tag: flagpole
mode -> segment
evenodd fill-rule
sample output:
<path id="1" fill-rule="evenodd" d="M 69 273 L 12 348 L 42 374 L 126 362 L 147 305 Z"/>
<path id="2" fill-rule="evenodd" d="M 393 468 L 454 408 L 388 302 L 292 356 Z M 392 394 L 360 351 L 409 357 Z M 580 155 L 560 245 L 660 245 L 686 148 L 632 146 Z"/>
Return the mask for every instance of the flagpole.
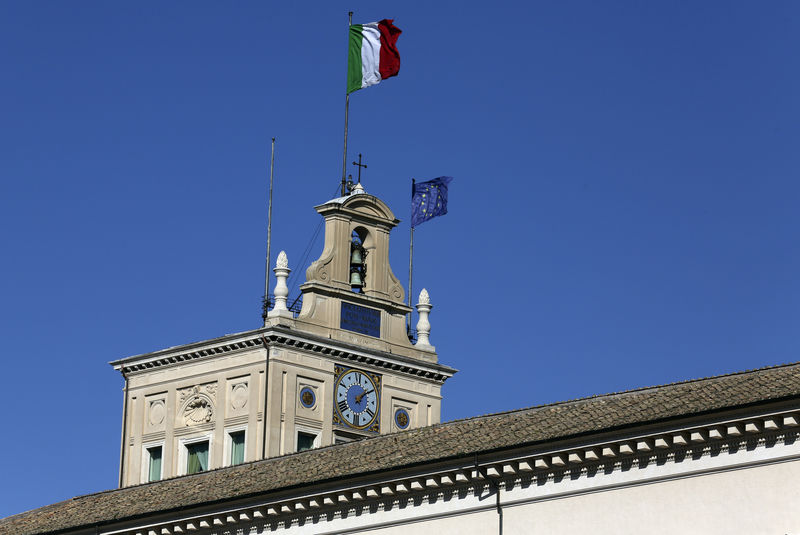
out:
<path id="1" fill-rule="evenodd" d="M 344 127 L 344 141 L 343 160 L 341 184 L 341 196 L 344 197 L 346 193 L 346 171 L 347 149 L 348 127 L 349 105 L 349 92 L 346 86 L 345 116 Z M 352 24 L 352 17 L 353 13 L 351 10 L 348 14 L 348 57 L 349 55 L 349 28 Z M 349 63 L 349 56 L 348 61 Z"/>
<path id="2" fill-rule="evenodd" d="M 409 265 L 409 274 L 408 297 L 408 306 L 411 307 L 412 295 L 413 266 L 413 245 L 414 231 L 413 220 L 410 230 L 410 242 Z M 406 324 L 407 328 L 407 332 L 410 332 L 410 324 L 412 312 L 409 312 L 407 318 Z M 415 183 L 415 179 L 412 178 L 412 202 L 413 198 Z"/>
<path id="3" fill-rule="evenodd" d="M 269 302 L 269 283 L 271 244 L 271 231 L 273 183 L 274 169 L 275 137 L 272 137 L 270 167 L 270 175 L 268 209 L 268 227 L 266 260 L 265 271 L 265 281 L 264 300 L 262 318 L 265 326 L 266 326 Z"/>

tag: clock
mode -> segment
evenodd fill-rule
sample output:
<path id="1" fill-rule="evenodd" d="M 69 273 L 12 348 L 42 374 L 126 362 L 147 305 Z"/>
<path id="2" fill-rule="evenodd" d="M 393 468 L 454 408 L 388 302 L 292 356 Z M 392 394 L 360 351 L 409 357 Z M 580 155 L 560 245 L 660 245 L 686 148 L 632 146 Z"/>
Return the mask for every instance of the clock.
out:
<path id="1" fill-rule="evenodd" d="M 355 369 L 335 367 L 336 377 L 334 391 L 334 409 L 333 422 L 350 428 L 375 432 L 379 432 L 379 425 L 381 376 Z"/>

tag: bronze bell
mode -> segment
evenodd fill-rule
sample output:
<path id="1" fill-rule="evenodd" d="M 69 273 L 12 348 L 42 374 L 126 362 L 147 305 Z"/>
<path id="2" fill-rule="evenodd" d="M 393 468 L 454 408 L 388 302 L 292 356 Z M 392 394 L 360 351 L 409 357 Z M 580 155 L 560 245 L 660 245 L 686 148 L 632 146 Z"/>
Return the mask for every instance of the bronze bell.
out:
<path id="1" fill-rule="evenodd" d="M 350 261 L 351 266 L 360 266 L 363 264 L 363 260 L 361 250 L 361 248 L 356 246 L 352 248 L 351 255 L 351 263 Z"/>
<path id="2" fill-rule="evenodd" d="M 350 284 L 352 288 L 359 288 L 363 287 L 363 281 L 360 272 L 356 271 L 352 271 L 350 278 Z"/>

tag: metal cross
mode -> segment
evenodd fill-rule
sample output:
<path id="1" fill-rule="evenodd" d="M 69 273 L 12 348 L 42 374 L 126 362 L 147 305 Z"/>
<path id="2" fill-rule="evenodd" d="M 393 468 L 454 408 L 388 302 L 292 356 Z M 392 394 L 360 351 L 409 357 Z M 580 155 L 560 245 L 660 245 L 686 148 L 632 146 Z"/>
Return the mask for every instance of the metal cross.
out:
<path id="1" fill-rule="evenodd" d="M 358 182 L 360 185 L 361 179 L 361 170 L 362 168 L 366 169 L 367 165 L 361 163 L 362 159 L 362 154 L 359 153 L 358 163 L 352 161 L 352 165 L 354 165 L 358 166 Z"/>

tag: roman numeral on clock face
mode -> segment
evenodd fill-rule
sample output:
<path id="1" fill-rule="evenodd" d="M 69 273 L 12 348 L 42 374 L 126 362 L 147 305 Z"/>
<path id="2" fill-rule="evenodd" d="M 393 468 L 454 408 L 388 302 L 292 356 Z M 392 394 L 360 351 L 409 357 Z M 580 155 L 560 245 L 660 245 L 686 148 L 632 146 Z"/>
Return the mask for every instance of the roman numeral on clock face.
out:
<path id="1" fill-rule="evenodd" d="M 348 410 L 348 405 L 346 399 L 345 400 L 341 400 L 338 404 L 339 410 L 342 414 L 344 417 L 344 413 Z"/>

